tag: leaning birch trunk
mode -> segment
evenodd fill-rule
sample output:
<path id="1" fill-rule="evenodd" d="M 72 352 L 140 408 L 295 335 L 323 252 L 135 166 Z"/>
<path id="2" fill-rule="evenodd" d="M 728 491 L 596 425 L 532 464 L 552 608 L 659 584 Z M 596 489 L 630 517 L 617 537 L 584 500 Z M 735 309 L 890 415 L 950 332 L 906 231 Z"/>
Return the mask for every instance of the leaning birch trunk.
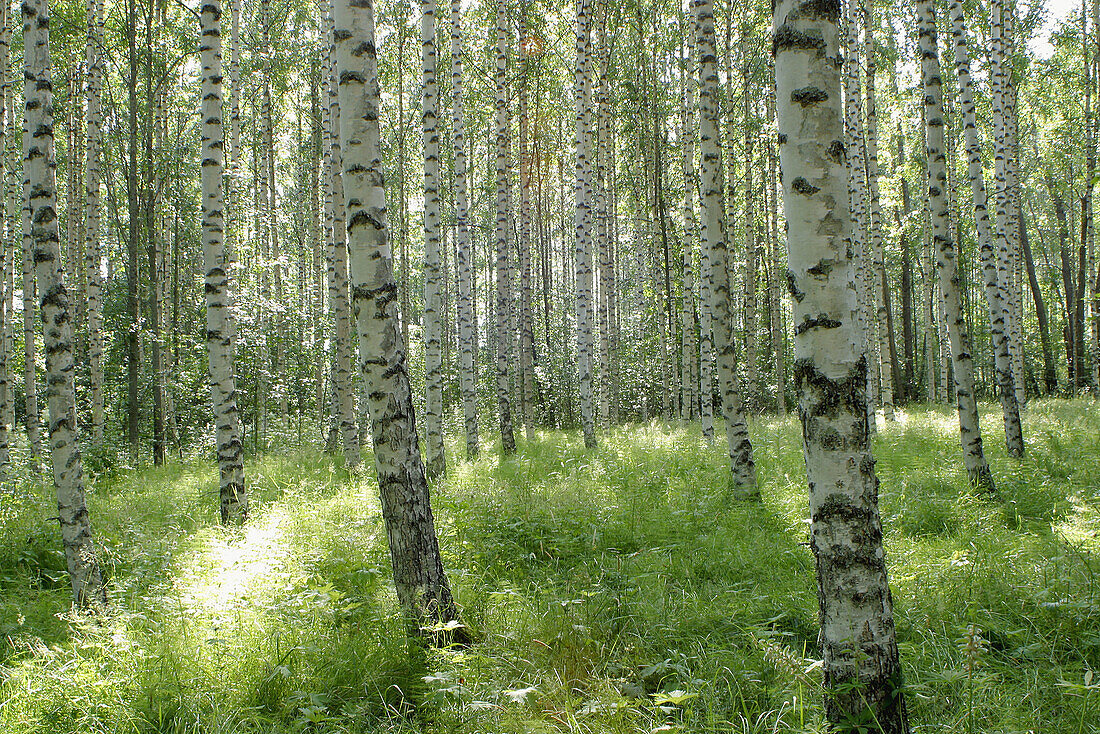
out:
<path id="1" fill-rule="evenodd" d="M 216 448 L 219 469 L 220 514 L 222 523 L 247 520 L 248 504 L 243 467 L 234 360 L 232 294 L 223 239 L 224 217 L 223 213 L 224 129 L 222 124 L 221 9 L 220 0 L 207 0 L 201 7 L 200 61 L 202 68 L 202 209 L 203 255 L 205 271 L 206 327 L 208 370 L 216 428 Z"/>
<path id="2" fill-rule="evenodd" d="M 711 0 L 696 0 L 697 46 L 699 58 L 700 124 L 700 148 L 702 159 L 702 191 L 703 203 L 702 232 L 709 263 L 706 278 L 710 295 L 714 349 L 717 354 L 718 379 L 721 391 L 732 480 L 739 496 L 746 498 L 759 498 L 752 448 L 742 411 L 740 395 L 736 385 L 735 364 L 727 257 L 726 230 L 722 199 L 723 185 L 719 147 L 718 110 L 719 89 L 715 47 L 713 5 Z"/>
<path id="3" fill-rule="evenodd" d="M 327 156 L 329 184 L 332 196 L 332 228 L 328 248 L 331 255 L 328 265 L 328 288 L 335 332 L 333 360 L 335 418 L 338 423 L 343 453 L 348 467 L 357 467 L 361 461 L 360 435 L 356 420 L 354 382 L 353 375 L 354 351 L 351 308 L 348 283 L 349 277 L 345 200 L 342 171 L 342 149 L 340 135 L 342 114 L 338 99 L 338 86 L 334 39 L 330 36 L 330 65 L 328 77 L 328 119 L 329 127 Z"/>
<path id="4" fill-rule="evenodd" d="M 440 557 L 426 476 L 419 448 L 406 361 L 406 346 L 402 341 L 387 219 L 379 123 L 379 90 L 375 38 L 374 6 L 372 0 L 337 0 L 334 4 L 335 32 L 339 86 L 340 136 L 343 146 L 343 177 L 347 195 L 347 232 L 362 373 L 369 401 L 375 461 L 397 595 L 415 633 L 434 624 L 456 621 L 457 612 Z"/>
<path id="5" fill-rule="evenodd" d="M 516 449 L 511 410 L 510 382 L 512 297 L 511 292 L 511 262 L 509 253 L 511 218 L 508 178 L 508 147 L 510 122 L 508 112 L 507 81 L 508 29 L 506 11 L 506 0 L 498 0 L 496 16 L 496 41 L 494 78 L 496 95 L 495 102 L 495 152 L 496 220 L 495 237 L 496 253 L 496 387 L 500 428 L 502 440 L 502 453 L 506 455 L 514 453 Z"/>
<path id="6" fill-rule="evenodd" d="M 580 416 L 585 446 L 592 449 L 596 447 L 593 395 L 593 360 L 594 342 L 592 330 L 592 210 L 591 152 L 592 146 L 592 89 L 590 55 L 591 41 L 590 7 L 587 0 L 576 0 L 576 49 L 574 87 L 576 119 L 575 131 L 576 135 L 575 228 L 576 268 L 576 300 L 575 304 Z"/>
<path id="7" fill-rule="evenodd" d="M 795 380 L 803 429 L 803 445 L 809 488 L 811 546 L 817 569 L 826 696 L 826 714 L 833 727 L 846 731 L 853 721 L 875 721 L 874 730 L 889 734 L 909 732 L 877 501 L 879 484 L 871 451 L 865 393 L 867 365 L 858 330 L 857 305 L 851 285 L 854 273 L 845 231 L 849 223 L 837 29 L 839 4 L 804 0 L 780 0 L 775 4 L 774 35 L 780 158 L 789 255 L 788 279 L 796 326 Z"/>
<path id="8" fill-rule="evenodd" d="M 873 293 L 875 316 L 878 337 L 877 366 L 879 377 L 879 396 L 883 407 L 885 421 L 891 422 L 895 421 L 892 367 L 890 357 L 890 334 L 888 330 L 888 285 L 881 225 L 878 148 L 877 109 L 875 91 L 876 66 L 873 33 L 873 3 L 869 0 L 862 0 L 864 28 L 865 98 L 866 108 L 865 149 L 865 171 L 867 187 L 868 209 L 870 272 L 874 281 Z"/>
<path id="9" fill-rule="evenodd" d="M 961 305 L 956 245 L 952 240 L 948 217 L 946 159 L 944 151 L 944 117 L 942 107 L 942 88 L 938 55 L 934 8 L 932 0 L 921 0 L 918 8 L 920 45 L 926 133 L 926 162 L 928 173 L 928 197 L 933 239 L 936 251 L 936 266 L 951 353 L 964 463 L 969 479 L 976 486 L 991 493 L 995 491 L 994 481 L 984 454 L 974 387 L 970 339 Z"/>
<path id="10" fill-rule="evenodd" d="M 107 604 L 106 590 L 97 560 L 86 503 L 74 399 L 74 366 L 72 350 L 72 326 L 68 293 L 64 284 L 56 209 L 55 161 L 50 59 L 48 6 L 46 0 L 25 0 L 22 6 L 25 73 L 24 77 L 25 125 L 23 135 L 24 179 L 31 225 L 30 234 L 40 297 L 39 302 L 46 358 L 47 390 L 46 395 L 50 419 L 48 430 L 63 547 L 76 606 L 102 609 Z"/>
<path id="11" fill-rule="evenodd" d="M 453 105 L 452 142 L 454 150 L 454 171 L 457 267 L 458 265 L 458 293 L 457 306 L 459 325 L 460 379 L 468 460 L 475 459 L 479 452 L 478 415 L 475 355 L 476 345 L 472 295 L 473 268 L 468 216 L 467 160 L 464 113 L 461 19 L 461 0 L 451 0 L 451 52 Z"/>
<path id="12" fill-rule="evenodd" d="M 103 69 L 100 51 L 103 39 L 101 6 L 98 0 L 89 0 L 87 11 L 88 36 L 86 52 L 87 60 L 87 161 L 86 166 L 85 253 L 89 372 L 93 446 L 100 447 L 104 444 L 103 345 L 102 289 L 99 196 L 101 170 L 100 165 L 102 117 L 101 93 Z"/>
<path id="13" fill-rule="evenodd" d="M 436 33 L 435 15 L 437 6 L 435 0 L 421 0 L 422 78 L 422 123 L 424 166 L 424 288 L 423 331 L 425 355 L 425 465 L 429 479 L 440 477 L 445 473 L 443 418 L 442 324 L 440 296 L 442 277 L 440 262 L 440 232 L 438 100 Z"/>
<path id="14" fill-rule="evenodd" d="M 1019 410 L 1014 388 L 1004 313 L 1003 290 L 999 284 L 999 276 L 988 212 L 988 201 L 984 178 L 974 101 L 971 87 L 970 64 L 964 13 L 961 0 L 952 0 L 950 7 L 955 48 L 955 58 L 972 200 L 977 233 L 984 288 L 990 319 L 990 328 L 994 354 L 995 379 L 1002 408 L 1008 454 L 1018 457 L 1024 454 L 1024 446 Z"/>

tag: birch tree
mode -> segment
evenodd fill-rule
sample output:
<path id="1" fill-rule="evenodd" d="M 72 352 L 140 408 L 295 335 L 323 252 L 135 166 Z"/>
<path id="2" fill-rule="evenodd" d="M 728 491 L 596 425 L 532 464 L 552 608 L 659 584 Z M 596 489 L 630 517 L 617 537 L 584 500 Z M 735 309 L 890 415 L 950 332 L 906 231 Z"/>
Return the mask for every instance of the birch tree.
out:
<path id="1" fill-rule="evenodd" d="M 1007 291 L 1009 311 L 1009 346 L 1013 371 L 1013 380 L 1018 406 L 1025 407 L 1027 398 L 1022 318 L 1023 292 L 1020 232 L 1021 213 L 1019 196 L 1017 91 L 1012 72 L 1012 63 L 1015 17 L 1013 5 L 1005 7 L 1002 1 L 1000 9 L 1002 24 L 1003 62 L 1000 66 L 999 85 L 1002 101 L 1005 159 L 1004 163 L 1006 198 L 1008 209 L 1007 229 L 1010 264 Z M 1091 261 L 1093 257 L 1095 229 L 1090 190 L 1087 217 L 1088 225 L 1086 229 L 1087 257 Z M 992 7 L 996 19 L 998 9 L 995 2 Z M 1091 184 L 1093 177 L 1090 173 L 1087 179 Z M 1094 389 L 1100 387 L 1093 382 Z"/>
<path id="2" fill-rule="evenodd" d="M 515 442 L 511 411 L 510 368 L 512 339 L 511 334 L 511 260 L 509 251 L 511 223 L 508 178 L 509 122 L 507 85 L 508 31 L 505 0 L 497 0 L 496 13 L 496 41 L 494 79 L 496 95 L 495 102 L 495 159 L 496 215 L 495 241 L 496 247 L 496 390 L 503 454 L 515 453 Z"/>
<path id="3" fill-rule="evenodd" d="M 442 327 L 440 295 L 442 280 L 440 261 L 440 204 L 439 191 L 440 173 L 439 156 L 437 60 L 435 15 L 437 6 L 435 0 L 421 0 L 422 89 L 422 122 L 424 165 L 424 291 L 423 332 L 425 355 L 425 462 L 428 479 L 444 475 L 445 463 L 443 432 L 443 412 Z"/>
<path id="4" fill-rule="evenodd" d="M 591 24 L 589 0 L 576 0 L 576 51 L 574 81 L 576 150 L 575 215 L 574 219 L 576 262 L 576 306 L 577 352 L 581 426 L 586 448 L 596 448 L 594 420 L 593 383 L 593 361 L 594 341 L 592 329 L 592 186 L 591 173 L 592 133 Z"/>
<path id="5" fill-rule="evenodd" d="M 686 421 L 693 420 L 697 414 L 699 374 L 698 350 L 696 336 L 697 324 L 694 261 L 695 246 L 698 240 L 698 225 L 695 212 L 694 199 L 696 195 L 695 150 L 691 110 L 694 100 L 691 90 L 694 82 L 689 72 L 692 56 L 690 40 L 686 39 L 687 49 L 682 59 L 683 66 L 681 80 L 681 112 L 680 127 L 682 176 L 684 186 L 683 215 L 684 225 L 682 299 L 681 310 L 681 347 L 682 353 L 681 384 L 681 418 Z"/>
<path id="6" fill-rule="evenodd" d="M 947 195 L 947 180 L 941 81 L 933 0 L 921 0 L 918 7 L 922 86 L 924 94 L 925 147 L 928 182 L 928 200 L 941 301 L 950 347 L 964 464 L 970 481 L 984 491 L 995 492 L 995 485 L 984 453 L 974 387 L 971 343 L 961 304 L 956 245 L 951 236 Z"/>
<path id="7" fill-rule="evenodd" d="M 206 332 L 209 377 L 216 429 L 215 440 L 219 472 L 220 517 L 223 523 L 246 520 L 248 512 L 248 501 L 243 466 L 234 359 L 234 328 L 232 312 L 233 299 L 223 238 L 224 222 L 223 208 L 224 130 L 222 123 L 222 78 L 221 9 L 220 0 L 205 0 L 200 13 L 200 62 L 202 69 L 202 159 L 201 164 L 203 257 L 205 270 Z"/>
<path id="8" fill-rule="evenodd" d="M 839 4 L 797 0 L 777 0 L 773 20 L 780 161 L 789 255 L 788 279 L 796 326 L 795 382 L 803 428 L 803 445 L 809 488 L 810 534 L 817 572 L 826 695 L 826 713 L 832 727 L 846 732 L 861 724 L 887 734 L 906 734 L 908 724 L 877 501 L 879 484 L 870 447 L 865 389 L 868 364 L 861 347 L 853 282 L 853 265 L 845 236 L 848 222 L 838 35 Z"/>
<path id="9" fill-rule="evenodd" d="M 37 309 L 37 285 L 35 276 L 34 247 L 32 236 L 31 213 L 28 203 L 30 194 L 24 175 L 23 190 L 23 205 L 20 209 L 22 270 L 21 275 L 23 314 L 25 428 L 31 453 L 32 463 L 37 472 L 43 452 L 41 440 L 41 417 L 39 408 L 37 382 L 37 340 L 35 324 Z M 26 122 L 24 121 L 23 138 L 27 136 Z"/>
<path id="10" fill-rule="evenodd" d="M 48 388 L 46 395 L 50 419 L 48 431 L 62 542 L 75 602 L 79 607 L 104 608 L 107 602 L 105 584 L 99 567 L 86 504 L 82 463 L 76 424 L 71 308 L 63 276 L 64 268 L 60 255 L 56 184 L 50 54 L 49 10 L 46 0 L 25 0 L 22 4 L 24 55 L 24 89 L 25 127 L 23 133 L 24 182 L 27 198 L 33 261 L 39 289 L 39 306 L 43 330 Z"/>
<path id="11" fill-rule="evenodd" d="M 418 444 L 406 358 L 406 346 L 402 340 L 386 210 L 379 122 L 380 93 L 375 45 L 375 14 L 372 0 L 334 0 L 334 14 L 344 183 L 347 195 L 347 229 L 361 369 L 369 402 L 376 469 L 398 600 L 415 633 L 457 619 L 458 614 L 442 564 L 425 471 Z"/>
<path id="12" fill-rule="evenodd" d="M 883 406 L 885 420 L 891 422 L 895 420 L 894 409 L 893 378 L 890 351 L 889 311 L 889 290 L 882 233 L 879 176 L 877 107 L 875 90 L 876 64 L 873 29 L 873 3 L 869 0 L 862 0 L 862 11 L 864 27 L 865 100 L 866 112 L 864 158 L 863 165 L 867 187 L 869 250 L 874 283 L 875 323 L 878 335 L 877 368 L 879 376 L 879 396 Z"/>
<path id="13" fill-rule="evenodd" d="M 780 261 L 780 242 L 778 222 L 778 210 L 777 153 L 774 143 L 770 143 L 767 148 L 766 196 L 768 212 L 768 252 L 769 256 L 768 281 L 770 324 L 777 397 L 777 412 L 781 417 L 787 415 L 787 380 L 786 343 L 781 288 Z M 768 109 L 768 126 L 771 130 L 775 122 L 775 101 L 774 85 L 770 85 L 766 104 Z M 768 70 L 774 78 L 774 67 Z"/>
<path id="14" fill-rule="evenodd" d="M 532 158 L 529 145 L 530 119 L 528 81 L 530 77 L 529 30 L 524 23 L 522 30 L 523 36 L 520 47 L 523 54 L 524 73 L 520 82 L 519 99 L 520 116 L 519 123 L 519 149 L 518 153 L 520 192 L 520 213 L 518 247 L 519 271 L 519 325 L 520 407 L 527 442 L 533 442 L 535 437 L 533 415 L 535 395 L 534 350 L 532 319 L 532 275 L 531 266 L 532 220 Z"/>
<path id="15" fill-rule="evenodd" d="M 753 144 L 755 136 L 759 134 L 754 128 L 753 113 L 753 101 L 749 39 L 742 37 L 741 42 L 743 59 L 742 90 L 744 141 L 744 162 L 743 231 L 745 246 L 745 267 L 743 277 L 744 299 L 743 317 L 745 338 L 744 349 L 746 385 L 749 405 L 758 410 L 761 400 L 761 394 L 758 370 L 757 267 L 757 244 L 754 222 L 755 218 L 753 169 L 754 165 Z"/>
<path id="16" fill-rule="evenodd" d="M 610 61 L 611 49 L 607 32 L 608 8 L 606 0 L 600 0 L 597 8 L 599 17 L 598 82 L 596 105 L 597 120 L 596 129 L 596 187 L 595 216 L 598 265 L 598 280 L 597 317 L 599 333 L 598 385 L 600 424 L 603 429 L 609 429 L 612 423 L 612 405 L 615 401 L 612 380 L 612 361 L 615 357 L 613 331 L 617 327 L 614 322 L 616 291 L 614 264 L 615 245 L 612 239 L 614 214 L 613 203 L 613 152 L 611 148 L 611 130 Z"/>
<path id="17" fill-rule="evenodd" d="M 871 335 L 875 329 L 870 312 L 868 280 L 867 193 L 864 162 L 865 152 L 865 141 L 862 117 L 862 95 L 857 24 L 854 17 L 854 0 L 849 0 L 845 5 L 845 14 L 842 18 L 845 33 L 844 82 L 844 98 L 847 151 L 849 206 L 851 220 L 848 235 L 854 256 L 854 282 L 857 294 L 859 331 L 862 338 L 862 347 L 870 363 L 873 355 Z M 868 409 L 873 419 L 877 402 L 875 390 L 875 372 L 868 369 Z M 873 434 L 876 429 L 876 420 L 871 420 L 868 425 Z"/>
<path id="18" fill-rule="evenodd" d="M 101 172 L 100 156 L 102 145 L 102 110 L 101 97 L 103 78 L 103 66 L 101 52 L 103 41 L 102 11 L 99 0 L 87 0 L 87 33 L 86 56 L 87 72 L 86 93 L 87 115 L 87 142 L 85 176 L 85 256 L 89 373 L 93 446 L 103 446 L 104 430 L 102 288 L 99 196 Z"/>
<path id="19" fill-rule="evenodd" d="M 702 210 L 702 232 L 704 246 L 708 253 L 708 269 L 706 276 L 710 298 L 714 349 L 717 355 L 717 369 L 733 483 L 739 495 L 746 498 L 758 498 L 755 466 L 735 375 L 735 358 L 733 341 L 724 206 L 722 202 L 723 180 L 720 157 L 718 120 L 719 92 L 712 0 L 695 0 L 695 11 L 697 36 L 696 45 L 699 58 L 700 132 Z"/>
<path id="20" fill-rule="evenodd" d="M 472 294 L 473 267 L 468 215 L 467 163 L 464 108 L 461 22 L 461 0 L 451 0 L 451 27 L 450 44 L 452 71 L 453 116 L 452 121 L 452 138 L 454 163 L 456 260 L 458 271 L 458 293 L 457 306 L 459 325 L 460 380 L 467 451 L 467 458 L 471 460 L 477 457 L 479 450 L 477 390 L 476 373 L 476 344 Z"/>
<path id="21" fill-rule="evenodd" d="M 327 114 L 327 143 L 324 154 L 327 165 L 327 179 L 326 202 L 331 199 L 331 226 L 328 242 L 328 287 L 330 307 L 333 313 L 334 333 L 333 375 L 334 379 L 334 418 L 337 422 L 346 464 L 350 467 L 357 467 L 361 460 L 359 436 L 355 412 L 353 369 L 354 354 L 348 280 L 348 257 L 345 200 L 342 169 L 342 148 L 340 138 L 342 112 L 338 100 L 337 68 L 335 54 L 335 42 L 331 32 L 329 36 L 330 52 L 327 80 L 328 97 Z"/>
<path id="22" fill-rule="evenodd" d="M 995 191 L 995 234 L 997 251 L 996 288 L 999 296 L 1001 335 L 1008 358 L 1007 366 L 997 365 L 998 383 L 1006 376 L 1012 381 L 1018 412 L 1021 398 L 1016 387 L 1017 345 L 1012 342 L 1020 337 L 1014 330 L 1013 292 L 1014 258 L 1013 249 L 1009 160 L 1011 156 L 1007 127 L 1008 79 L 1005 70 L 1005 56 L 1006 48 L 1004 20 L 1004 4 L 1002 0 L 992 0 L 990 7 L 989 75 L 992 103 Z M 1082 201 L 1083 237 L 1088 230 L 1091 213 L 1091 187 L 1087 187 Z M 1022 455 L 1023 447 L 1021 438 L 1019 445 L 1014 446 Z M 1006 440 L 1015 440 L 1008 437 L 1006 424 Z M 1085 174 L 1091 179 L 1091 170 Z M 992 276 L 986 272 L 986 280 Z"/>
<path id="23" fill-rule="evenodd" d="M 971 85 L 970 60 L 963 7 L 960 0 L 951 0 L 950 9 L 955 50 L 954 55 L 958 84 L 970 184 L 985 296 L 987 301 L 994 356 L 995 380 L 1003 414 L 1007 450 L 1011 456 L 1023 456 L 1024 447 L 1019 410 L 1014 387 L 1005 320 L 1004 295 L 990 228 L 988 209 L 988 198 L 985 186 L 975 107 Z"/>

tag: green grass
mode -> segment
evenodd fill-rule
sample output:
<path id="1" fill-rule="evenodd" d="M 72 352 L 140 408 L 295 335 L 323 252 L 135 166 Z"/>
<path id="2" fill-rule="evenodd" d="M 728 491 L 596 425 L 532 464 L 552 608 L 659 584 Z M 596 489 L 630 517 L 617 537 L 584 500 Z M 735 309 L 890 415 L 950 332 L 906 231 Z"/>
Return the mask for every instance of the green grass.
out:
<path id="1" fill-rule="evenodd" d="M 254 458 L 247 463 L 254 512 L 246 529 L 218 528 L 215 473 L 202 461 L 102 475 L 90 495 L 91 513 L 111 583 L 112 613 L 99 621 L 72 615 L 49 488 L 25 479 L 0 488 L 0 733 L 259 732 L 814 732 L 823 730 L 813 560 L 809 550 L 799 426 L 793 418 L 752 424 L 764 503 L 739 504 L 728 490 L 723 446 L 705 444 L 695 426 L 656 423 L 617 429 L 587 452 L 575 433 L 547 432 L 502 463 L 491 448 L 475 463 L 452 460 L 449 477 L 433 491 L 437 522 L 451 584 L 480 642 L 469 649 L 409 653 L 404 644 L 371 472 L 349 475 L 329 457 L 306 451 Z M 983 427 L 1002 502 L 978 497 L 966 486 L 952 413 L 946 408 L 915 408 L 875 438 L 886 544 L 914 732 L 1096 732 L 1100 726 L 1100 601 L 1100 411 L 1089 401 L 1052 401 L 1034 403 L 1026 416 L 1027 457 L 1019 462 L 1005 456 L 996 412 L 987 406 Z"/>

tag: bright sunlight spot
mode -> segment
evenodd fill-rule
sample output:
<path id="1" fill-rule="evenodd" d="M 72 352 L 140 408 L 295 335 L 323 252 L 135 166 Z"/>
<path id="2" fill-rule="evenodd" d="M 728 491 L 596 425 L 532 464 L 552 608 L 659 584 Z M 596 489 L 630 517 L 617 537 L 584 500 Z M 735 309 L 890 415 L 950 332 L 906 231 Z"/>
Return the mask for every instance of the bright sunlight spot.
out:
<path id="1" fill-rule="evenodd" d="M 208 612 L 223 620 L 226 614 L 255 599 L 251 598 L 264 591 L 270 592 L 272 582 L 278 573 L 284 571 L 290 555 L 290 550 L 285 543 L 281 526 L 286 520 L 285 511 L 280 507 L 251 524 L 238 535 L 226 537 L 220 532 L 211 532 L 200 541 L 204 544 L 185 560 L 183 568 L 176 582 L 183 603 L 197 612 Z"/>

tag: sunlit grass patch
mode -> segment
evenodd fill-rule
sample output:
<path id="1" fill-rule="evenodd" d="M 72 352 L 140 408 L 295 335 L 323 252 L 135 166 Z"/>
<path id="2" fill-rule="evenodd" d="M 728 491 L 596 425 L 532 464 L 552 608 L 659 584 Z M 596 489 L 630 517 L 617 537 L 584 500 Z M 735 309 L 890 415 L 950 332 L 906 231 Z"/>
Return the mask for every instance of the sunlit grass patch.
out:
<path id="1" fill-rule="evenodd" d="M 405 645 L 369 456 L 361 473 L 349 473 L 333 458 L 303 450 L 248 459 L 254 513 L 244 528 L 217 527 L 217 486 L 212 465 L 196 462 L 101 475 L 90 495 L 92 516 L 111 579 L 113 614 L 98 623 L 68 615 L 68 593 L 48 488 L 30 483 L 0 514 L 0 733 L 134 732 L 607 732 L 822 732 L 813 557 L 810 553 L 800 425 L 790 416 L 750 422 L 764 501 L 750 504 L 733 499 L 721 426 L 709 445 L 696 425 L 656 421 L 612 430 L 589 452 L 574 432 L 545 431 L 505 459 L 487 448 L 476 462 L 461 462 L 453 442 L 448 477 L 433 487 L 433 502 L 448 576 L 478 643 L 467 649 L 411 651 Z M 1087 676 L 1100 666 L 1100 496 L 1100 417 L 1088 401 L 1035 401 L 1025 413 L 1028 453 L 1021 461 L 1006 457 L 996 407 L 984 406 L 983 430 L 1001 498 L 984 497 L 969 487 L 961 466 L 957 422 L 950 407 L 908 407 L 893 424 L 880 418 L 875 442 L 885 539 L 912 718 L 920 731 L 1092 731 L 1100 727 L 1099 681 Z"/>

